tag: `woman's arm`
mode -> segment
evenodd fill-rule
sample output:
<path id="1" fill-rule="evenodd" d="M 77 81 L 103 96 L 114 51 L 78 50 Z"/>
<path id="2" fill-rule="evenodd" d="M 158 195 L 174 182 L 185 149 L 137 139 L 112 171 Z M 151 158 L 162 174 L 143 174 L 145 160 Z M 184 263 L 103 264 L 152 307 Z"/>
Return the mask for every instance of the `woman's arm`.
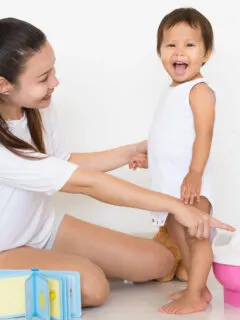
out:
<path id="1" fill-rule="evenodd" d="M 105 172 L 113 170 L 128 164 L 131 159 L 136 156 L 140 154 L 147 154 L 147 141 L 143 141 L 139 143 L 123 146 L 113 149 L 104 151 L 89 153 L 72 153 L 70 157 L 69 161 L 78 165 L 81 169 Z"/>
<path id="2" fill-rule="evenodd" d="M 180 223 L 189 229 L 190 235 L 201 235 L 198 237 L 209 237 L 209 225 L 231 231 L 235 231 L 233 228 L 212 218 L 207 214 L 202 212 L 195 208 L 190 206 L 186 206 L 178 199 L 142 188 L 128 182 L 101 172 L 89 171 L 85 171 L 77 169 L 68 181 L 63 187 L 61 191 L 69 193 L 84 194 L 103 202 L 115 205 L 143 209 L 141 210 L 171 212 Z"/>

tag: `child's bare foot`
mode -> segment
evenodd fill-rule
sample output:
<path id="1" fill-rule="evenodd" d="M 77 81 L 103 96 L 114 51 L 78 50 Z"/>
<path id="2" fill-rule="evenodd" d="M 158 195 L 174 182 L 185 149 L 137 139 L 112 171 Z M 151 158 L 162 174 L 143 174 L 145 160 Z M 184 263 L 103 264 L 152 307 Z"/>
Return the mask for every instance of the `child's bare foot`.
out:
<path id="1" fill-rule="evenodd" d="M 207 303 L 204 298 L 200 296 L 198 297 L 193 297 L 186 293 L 187 294 L 184 294 L 178 299 L 166 305 L 159 309 L 159 312 L 163 313 L 172 314 L 186 314 L 195 313 L 203 311 L 207 308 Z"/>
<path id="2" fill-rule="evenodd" d="M 176 300 L 182 297 L 187 291 L 187 289 L 183 289 L 185 290 L 178 291 L 169 295 L 168 298 L 171 300 Z M 208 304 L 212 299 L 212 295 L 211 293 L 207 287 L 206 286 L 204 290 L 203 288 L 202 296 Z"/>

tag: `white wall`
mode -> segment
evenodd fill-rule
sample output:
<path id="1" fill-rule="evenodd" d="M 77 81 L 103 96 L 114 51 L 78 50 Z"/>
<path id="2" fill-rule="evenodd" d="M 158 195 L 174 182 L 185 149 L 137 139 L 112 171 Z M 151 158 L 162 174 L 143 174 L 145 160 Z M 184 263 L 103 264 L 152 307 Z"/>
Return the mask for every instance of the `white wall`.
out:
<path id="1" fill-rule="evenodd" d="M 229 222 L 240 225 L 240 145 L 240 130 L 238 124 L 240 118 L 239 97 L 239 54 L 240 44 L 237 32 L 240 28 L 239 12 L 237 8 L 238 1 L 200 0 L 183 1 L 137 0 L 94 0 L 46 1 L 8 0 L 1 7 L 1 17 L 12 16 L 27 20 L 43 29 L 55 49 L 57 58 L 57 71 L 61 84 L 58 88 L 54 100 L 65 131 L 66 142 L 73 151 L 90 151 L 109 148 L 143 139 L 147 136 L 153 112 L 157 104 L 161 87 L 168 79 L 155 52 L 157 28 L 162 17 L 171 10 L 181 6 L 192 6 L 198 9 L 210 19 L 214 28 L 216 41 L 214 54 L 210 63 L 206 66 L 204 73 L 217 91 L 218 97 L 216 129 L 214 148 L 216 157 L 215 176 L 216 216 Z M 127 232 L 139 232 L 152 230 L 149 214 L 137 210 L 111 207 L 82 196 L 59 195 L 56 199 L 57 211 L 66 211 L 92 222 Z M 148 186 L 148 172 L 131 173 L 126 167 L 114 173 L 143 186 Z"/>

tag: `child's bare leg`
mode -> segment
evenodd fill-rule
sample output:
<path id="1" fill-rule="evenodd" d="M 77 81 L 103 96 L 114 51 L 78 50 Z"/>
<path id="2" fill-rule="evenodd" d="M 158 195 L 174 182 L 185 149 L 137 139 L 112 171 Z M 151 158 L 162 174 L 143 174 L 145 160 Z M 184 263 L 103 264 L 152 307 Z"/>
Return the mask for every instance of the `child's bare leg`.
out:
<path id="1" fill-rule="evenodd" d="M 179 249 L 181 254 L 181 258 L 183 262 L 183 264 L 186 270 L 187 274 L 189 273 L 190 257 L 190 253 L 189 246 L 187 242 L 185 231 L 183 226 L 179 224 L 177 220 L 175 219 L 173 215 L 170 214 L 167 219 L 166 223 L 168 230 L 169 235 L 170 235 L 173 240 L 177 245 Z M 180 290 L 169 295 L 169 299 L 171 300 L 175 300 L 181 297 L 185 291 L 186 290 Z"/>
<path id="2" fill-rule="evenodd" d="M 183 226 L 179 224 L 172 214 L 169 214 L 166 223 L 169 235 L 172 238 L 179 248 L 183 262 L 184 266 L 188 272 L 188 270 L 190 262 L 190 253 L 189 248 L 186 237 L 185 231 Z"/>
<path id="3" fill-rule="evenodd" d="M 211 301 L 212 297 L 210 292 L 206 286 L 209 273 L 212 265 L 213 257 L 212 247 L 209 239 L 199 240 L 195 238 L 192 238 L 186 233 L 187 240 L 190 250 L 191 261 L 189 269 L 189 281 L 187 290 L 190 292 L 195 292 L 202 287 L 202 291 Z M 197 208 L 210 214 L 211 207 L 210 203 L 205 197 L 201 197 L 201 202 L 194 204 Z"/>
<path id="4" fill-rule="evenodd" d="M 189 281 L 188 282 L 188 286 L 186 291 L 182 293 L 181 297 L 174 301 L 164 306 L 160 311 L 168 313 L 174 313 L 183 314 L 197 312 L 204 310 L 207 305 L 206 297 L 205 299 L 206 294 L 210 294 L 206 286 L 208 275 L 211 267 L 212 261 L 212 252 L 211 245 L 209 240 L 200 240 L 193 238 L 188 237 L 186 232 L 186 239 L 189 246 L 190 252 L 190 263 L 187 267 Z M 201 197 L 201 201 L 196 206 L 206 212 L 210 212 L 210 205 L 207 199 Z M 179 242 L 180 249 L 181 251 L 181 246 Z"/>
<path id="5" fill-rule="evenodd" d="M 184 227 L 177 222 L 173 215 L 169 215 L 167 221 L 168 232 L 179 248 L 179 249 L 181 253 L 184 266 L 189 277 L 190 255 L 190 247 L 188 242 L 191 241 L 191 240 L 188 235 L 184 229 Z M 185 289 L 173 293 L 169 295 L 169 299 L 172 300 L 176 300 L 180 298 L 185 293 L 187 289 Z M 206 286 L 203 290 L 202 294 L 204 298 L 208 303 L 212 300 L 212 296 L 210 292 Z M 208 210 L 207 206 L 205 211 Z"/>

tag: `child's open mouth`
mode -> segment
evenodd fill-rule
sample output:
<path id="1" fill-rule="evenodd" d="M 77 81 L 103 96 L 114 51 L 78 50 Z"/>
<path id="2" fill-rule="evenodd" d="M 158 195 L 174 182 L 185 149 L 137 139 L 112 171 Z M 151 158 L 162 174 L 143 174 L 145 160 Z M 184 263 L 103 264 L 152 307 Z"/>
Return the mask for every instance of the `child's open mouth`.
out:
<path id="1" fill-rule="evenodd" d="M 173 65 L 175 72 L 178 76 L 183 76 L 185 73 L 188 66 L 189 65 L 183 62 L 174 62 Z"/>

